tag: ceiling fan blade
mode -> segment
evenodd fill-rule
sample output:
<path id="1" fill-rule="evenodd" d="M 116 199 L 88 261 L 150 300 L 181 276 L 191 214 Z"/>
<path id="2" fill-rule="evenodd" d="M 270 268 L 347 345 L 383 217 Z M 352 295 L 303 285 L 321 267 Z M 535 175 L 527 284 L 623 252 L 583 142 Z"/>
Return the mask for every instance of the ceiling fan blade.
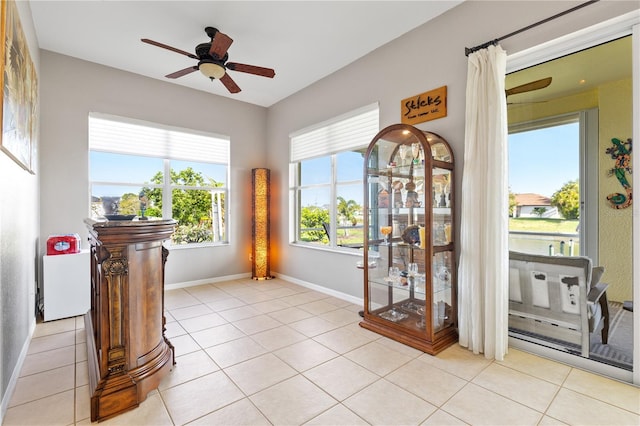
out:
<path id="1" fill-rule="evenodd" d="M 149 39 L 144 38 L 140 40 L 145 43 L 146 43 L 172 51 L 189 57 L 193 59 L 199 59 L 197 56 L 191 53 L 160 43 Z"/>
<path id="2" fill-rule="evenodd" d="M 212 56 L 222 59 L 233 42 L 231 38 L 225 34 L 218 31 L 215 35 L 212 40 L 211 47 L 208 53 Z"/>
<path id="3" fill-rule="evenodd" d="M 515 94 L 523 93 L 540 89 L 545 88 L 551 84 L 552 77 L 549 77 L 542 79 L 531 82 L 506 90 L 506 96 L 509 96 Z"/>
<path id="4" fill-rule="evenodd" d="M 239 87 L 235 82 L 228 74 L 229 73 L 225 73 L 219 80 L 223 83 L 224 86 L 228 89 L 230 93 L 237 93 L 241 91 Z"/>
<path id="5" fill-rule="evenodd" d="M 247 73 L 265 77 L 272 78 L 275 76 L 275 72 L 273 69 L 256 66 L 244 64 L 230 62 L 225 65 L 228 69 L 235 71 Z"/>
<path id="6" fill-rule="evenodd" d="M 186 68 L 167 75 L 164 77 L 175 79 L 191 73 L 199 69 L 198 68 L 197 66 L 192 66 L 187 68 Z"/>

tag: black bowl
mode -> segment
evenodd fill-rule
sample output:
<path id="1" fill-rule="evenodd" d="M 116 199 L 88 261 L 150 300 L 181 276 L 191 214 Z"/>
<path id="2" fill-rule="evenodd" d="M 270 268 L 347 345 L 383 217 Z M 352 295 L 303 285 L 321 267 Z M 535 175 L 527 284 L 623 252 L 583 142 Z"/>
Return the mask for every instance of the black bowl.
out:
<path id="1" fill-rule="evenodd" d="M 104 215 L 107 220 L 112 221 L 129 221 L 136 217 L 136 215 L 125 215 L 111 214 L 107 214 L 109 215 Z"/>

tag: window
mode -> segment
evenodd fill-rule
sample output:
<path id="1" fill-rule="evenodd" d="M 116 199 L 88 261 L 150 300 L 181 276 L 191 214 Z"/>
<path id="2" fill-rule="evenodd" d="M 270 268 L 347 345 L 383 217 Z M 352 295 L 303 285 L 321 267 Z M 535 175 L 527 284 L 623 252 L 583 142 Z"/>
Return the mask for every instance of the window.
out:
<path id="1" fill-rule="evenodd" d="M 228 243 L 228 195 L 229 138 L 124 118 L 91 113 L 89 119 L 90 216 L 95 219 L 111 214 L 156 218 L 174 219 L 179 223 L 172 238 L 172 244 L 219 244 Z"/>
<path id="2" fill-rule="evenodd" d="M 292 217 L 291 241 L 299 243 L 328 247 L 361 248 L 363 244 L 363 175 L 364 155 L 368 145 L 379 129 L 378 104 L 373 104 L 295 133 L 290 136 L 290 206 Z"/>

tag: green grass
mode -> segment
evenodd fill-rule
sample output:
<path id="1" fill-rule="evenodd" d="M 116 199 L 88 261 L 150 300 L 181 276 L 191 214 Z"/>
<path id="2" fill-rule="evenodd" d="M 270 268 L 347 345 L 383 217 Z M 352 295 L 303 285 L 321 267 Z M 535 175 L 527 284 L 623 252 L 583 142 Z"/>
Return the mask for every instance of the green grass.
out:
<path id="1" fill-rule="evenodd" d="M 516 231 L 541 232 L 556 233 L 576 233 L 579 222 L 579 220 L 549 219 L 537 218 L 509 218 L 509 231 Z"/>

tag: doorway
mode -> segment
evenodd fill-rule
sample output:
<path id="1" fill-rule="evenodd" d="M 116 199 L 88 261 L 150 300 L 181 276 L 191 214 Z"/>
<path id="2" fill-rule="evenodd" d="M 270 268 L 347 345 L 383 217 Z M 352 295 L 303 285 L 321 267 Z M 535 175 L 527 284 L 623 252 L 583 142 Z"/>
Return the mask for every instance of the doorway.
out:
<path id="1" fill-rule="evenodd" d="M 596 46 L 572 48 L 572 53 L 555 56 L 550 50 L 548 56 L 524 67 L 516 68 L 508 58 L 512 73 L 507 75 L 506 81 L 510 135 L 510 164 L 521 162 L 521 166 L 510 172 L 510 190 L 512 194 L 512 220 L 537 225 L 526 237 L 533 232 L 546 238 L 534 249 L 531 243 L 524 246 L 514 238 L 520 230 L 510 229 L 510 248 L 532 253 L 558 255 L 582 255 L 591 258 L 594 266 L 604 266 L 605 272 L 600 281 L 610 284 L 607 290 L 610 312 L 609 322 L 610 340 L 604 345 L 600 332 L 592 333 L 591 350 L 588 357 L 577 355 L 565 345 L 545 344 L 545 338 L 523 342 L 511 337 L 510 344 L 550 357 L 631 382 L 634 368 L 633 312 L 623 308 L 633 305 L 634 284 L 633 273 L 633 221 L 632 208 L 621 196 L 631 197 L 630 187 L 622 185 L 620 177 L 631 179 L 631 165 L 622 172 L 615 158 L 621 153 L 619 146 L 630 151 L 634 125 L 633 96 L 632 36 L 619 37 L 606 39 Z M 574 207 L 561 202 L 572 191 L 577 192 Z M 552 176 L 557 176 L 550 189 L 542 184 Z M 549 231 L 550 224 L 567 226 Z M 524 164 L 531 174 L 522 178 Z"/>

